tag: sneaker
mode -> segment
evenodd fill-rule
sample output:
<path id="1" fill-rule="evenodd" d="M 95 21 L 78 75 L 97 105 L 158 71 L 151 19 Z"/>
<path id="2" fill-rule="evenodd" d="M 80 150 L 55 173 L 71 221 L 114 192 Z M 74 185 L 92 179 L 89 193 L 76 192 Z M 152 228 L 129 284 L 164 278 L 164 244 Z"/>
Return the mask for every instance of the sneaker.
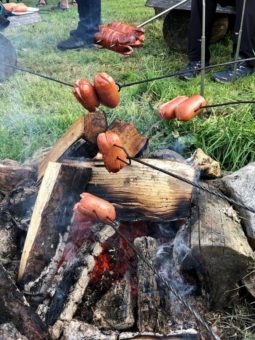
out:
<path id="1" fill-rule="evenodd" d="M 242 78 L 251 74 L 254 72 L 255 72 L 255 68 L 251 67 L 248 66 L 246 62 L 241 62 L 237 64 L 236 73 L 235 78 L 234 75 L 233 71 L 234 69 L 234 65 L 230 65 L 229 67 L 222 71 L 216 72 L 212 74 L 212 78 L 216 81 L 222 83 L 230 82 L 237 79 Z"/>
<path id="2" fill-rule="evenodd" d="M 92 44 L 88 44 L 83 40 L 80 38 L 76 36 L 70 36 L 68 39 L 61 42 L 57 45 L 58 48 L 62 50 L 76 49 L 85 48 L 94 48 L 94 45 Z"/>
<path id="3" fill-rule="evenodd" d="M 196 77 L 201 71 L 201 62 L 200 60 L 198 61 L 189 61 L 189 62 L 183 70 L 180 71 L 183 72 L 180 76 L 179 74 L 179 79 L 184 80 L 190 80 Z M 208 66 L 209 64 L 209 62 L 207 62 L 206 61 L 205 66 Z"/>

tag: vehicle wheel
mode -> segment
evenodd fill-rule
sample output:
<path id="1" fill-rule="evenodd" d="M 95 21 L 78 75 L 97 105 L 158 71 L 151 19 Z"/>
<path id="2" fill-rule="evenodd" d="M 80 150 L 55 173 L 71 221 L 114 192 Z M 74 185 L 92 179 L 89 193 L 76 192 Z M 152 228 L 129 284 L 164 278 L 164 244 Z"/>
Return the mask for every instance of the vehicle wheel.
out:
<path id="1" fill-rule="evenodd" d="M 188 33 L 190 17 L 190 11 L 182 10 L 172 10 L 165 18 L 163 24 L 163 36 L 166 43 L 169 48 L 173 50 L 177 50 L 181 52 L 187 53 L 188 41 Z M 211 43 L 214 43 L 224 38 L 227 32 L 229 24 L 228 14 L 223 14 L 217 13 L 215 21 L 213 26 L 212 31 Z"/>

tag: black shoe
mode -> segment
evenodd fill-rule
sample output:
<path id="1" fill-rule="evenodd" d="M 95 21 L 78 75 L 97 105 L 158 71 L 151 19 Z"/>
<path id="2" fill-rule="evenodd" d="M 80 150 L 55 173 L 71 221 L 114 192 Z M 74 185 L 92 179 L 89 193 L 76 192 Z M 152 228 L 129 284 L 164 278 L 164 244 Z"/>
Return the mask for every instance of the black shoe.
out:
<path id="1" fill-rule="evenodd" d="M 67 40 L 60 42 L 57 46 L 59 49 L 64 50 L 74 49 L 87 48 L 94 48 L 94 45 L 92 44 L 87 44 L 85 41 L 78 37 L 74 35 L 72 36 L 70 36 Z"/>
<path id="2" fill-rule="evenodd" d="M 200 60 L 198 61 L 189 61 L 189 62 L 184 69 L 179 72 L 183 72 L 179 77 L 179 79 L 184 80 L 190 80 L 196 77 L 201 71 L 201 62 Z M 209 64 L 209 62 L 207 62 L 206 61 L 205 66 L 208 66 Z"/>
<path id="3" fill-rule="evenodd" d="M 246 62 L 241 62 L 237 64 L 237 65 L 235 77 L 234 76 L 234 65 L 231 65 L 226 69 L 222 71 L 216 72 L 212 74 L 212 78 L 216 81 L 222 83 L 230 82 L 237 79 L 242 78 L 251 74 L 254 72 L 255 72 L 255 68 L 251 67 L 248 66 Z"/>

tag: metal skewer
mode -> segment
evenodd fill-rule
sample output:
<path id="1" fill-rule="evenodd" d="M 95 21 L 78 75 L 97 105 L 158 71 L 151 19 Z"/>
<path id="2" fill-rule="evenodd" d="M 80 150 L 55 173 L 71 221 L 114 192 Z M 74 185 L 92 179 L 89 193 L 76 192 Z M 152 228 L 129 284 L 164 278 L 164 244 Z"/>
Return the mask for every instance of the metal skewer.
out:
<path id="1" fill-rule="evenodd" d="M 238 34 L 238 38 L 235 57 L 235 62 L 233 72 L 233 78 L 232 80 L 234 81 L 236 77 L 237 66 L 237 62 L 239 57 L 240 48 L 242 35 L 243 24 L 245 11 L 246 7 L 246 0 L 244 0 L 243 3 L 242 14 L 241 18 L 240 27 Z"/>
<path id="2" fill-rule="evenodd" d="M 200 91 L 200 95 L 203 96 L 204 96 L 205 78 L 205 46 L 206 38 L 205 34 L 206 16 L 206 5 L 205 0 L 203 0 L 202 5 L 202 27 L 201 46 L 201 74 Z"/>
<path id="3" fill-rule="evenodd" d="M 153 17 L 147 20 L 141 24 L 136 27 L 142 27 L 146 25 L 160 17 L 172 10 L 187 2 L 189 0 L 183 0 L 178 3 L 168 8 L 162 12 L 161 12 Z"/>

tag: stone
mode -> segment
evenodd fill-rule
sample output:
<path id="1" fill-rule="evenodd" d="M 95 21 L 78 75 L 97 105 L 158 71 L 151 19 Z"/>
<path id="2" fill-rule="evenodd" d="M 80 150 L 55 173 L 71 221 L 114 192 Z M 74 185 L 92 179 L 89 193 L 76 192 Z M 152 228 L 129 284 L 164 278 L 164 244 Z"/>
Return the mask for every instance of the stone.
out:
<path id="1" fill-rule="evenodd" d="M 251 208 L 255 210 L 255 162 L 253 162 L 235 172 L 222 178 L 222 183 L 225 189 L 227 194 L 234 200 Z M 255 214 L 247 210 L 236 205 L 235 207 L 238 212 L 240 217 L 250 244 L 254 251 L 255 247 Z"/>

